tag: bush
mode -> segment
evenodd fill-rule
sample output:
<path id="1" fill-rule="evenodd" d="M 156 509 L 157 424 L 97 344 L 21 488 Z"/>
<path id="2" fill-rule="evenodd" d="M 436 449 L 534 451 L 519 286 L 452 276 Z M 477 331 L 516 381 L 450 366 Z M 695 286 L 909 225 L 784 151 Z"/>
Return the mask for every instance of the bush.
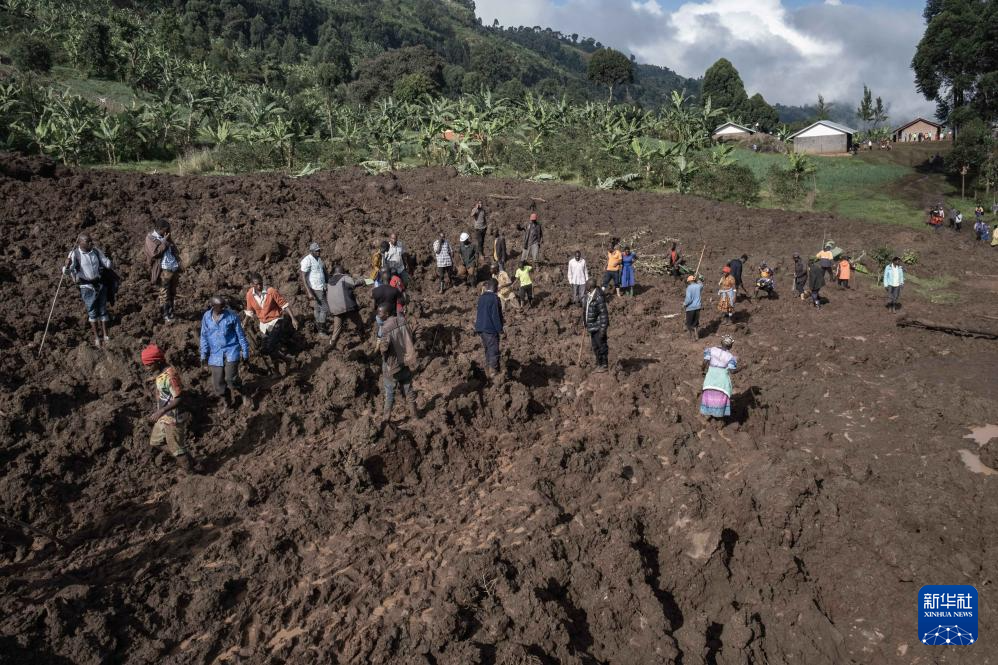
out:
<path id="1" fill-rule="evenodd" d="M 733 164 L 725 166 L 712 167 L 705 166 L 693 176 L 691 190 L 695 194 L 719 201 L 727 201 L 737 203 L 741 205 L 749 205 L 758 201 L 760 190 L 760 184 L 750 168 L 739 164 Z"/>
<path id="2" fill-rule="evenodd" d="M 44 73 L 50 71 L 53 63 L 53 56 L 46 40 L 36 36 L 28 35 L 22 35 L 14 44 L 11 50 L 11 57 L 15 65 L 20 69 Z"/>
<path id="3" fill-rule="evenodd" d="M 226 144 L 218 148 L 215 157 L 215 162 L 219 170 L 236 173 L 275 169 L 285 166 L 280 151 L 273 150 L 269 145 L 256 143 L 239 142 Z"/>
<path id="4" fill-rule="evenodd" d="M 802 183 L 795 180 L 792 173 L 788 170 L 776 165 L 772 165 L 769 170 L 768 177 L 769 189 L 773 196 L 783 203 L 790 203 L 798 200 L 805 194 L 805 189 Z"/>

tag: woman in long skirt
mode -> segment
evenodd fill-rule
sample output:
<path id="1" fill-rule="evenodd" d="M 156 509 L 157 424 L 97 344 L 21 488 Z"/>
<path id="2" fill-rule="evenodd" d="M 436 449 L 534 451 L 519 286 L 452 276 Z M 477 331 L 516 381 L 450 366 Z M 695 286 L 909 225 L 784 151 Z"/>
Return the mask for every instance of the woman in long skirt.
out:
<path id="1" fill-rule="evenodd" d="M 637 255 L 633 253 L 629 247 L 625 247 L 623 255 L 621 259 L 622 263 L 621 271 L 620 284 L 621 289 L 623 289 L 625 294 L 632 296 L 634 295 L 634 287 L 636 282 L 635 277 L 634 263 Z"/>
<path id="2" fill-rule="evenodd" d="M 732 275 L 730 266 L 725 266 L 722 270 L 723 275 L 719 283 L 719 288 L 718 292 L 719 298 L 717 307 L 722 316 L 722 323 L 732 323 L 736 296 L 736 280 Z"/>
<path id="3" fill-rule="evenodd" d="M 706 371 L 700 403 L 700 413 L 709 418 L 725 418 L 731 416 L 731 407 L 732 385 L 730 375 L 738 372 L 737 359 L 731 352 L 734 341 L 732 337 L 726 335 L 722 338 L 721 347 L 712 347 L 705 349 L 703 359 L 703 366 Z"/>

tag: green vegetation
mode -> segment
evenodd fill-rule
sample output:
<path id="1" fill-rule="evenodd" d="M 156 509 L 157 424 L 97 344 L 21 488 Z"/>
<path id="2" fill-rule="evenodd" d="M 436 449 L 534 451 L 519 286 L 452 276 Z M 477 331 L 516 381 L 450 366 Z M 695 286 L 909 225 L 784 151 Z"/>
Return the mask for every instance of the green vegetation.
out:
<path id="1" fill-rule="evenodd" d="M 919 277 L 908 272 L 906 276 L 906 283 L 910 285 L 918 295 L 935 304 L 952 304 L 960 301 L 960 295 L 951 289 L 959 284 L 959 280 L 953 276 L 947 275 L 932 277 Z"/>

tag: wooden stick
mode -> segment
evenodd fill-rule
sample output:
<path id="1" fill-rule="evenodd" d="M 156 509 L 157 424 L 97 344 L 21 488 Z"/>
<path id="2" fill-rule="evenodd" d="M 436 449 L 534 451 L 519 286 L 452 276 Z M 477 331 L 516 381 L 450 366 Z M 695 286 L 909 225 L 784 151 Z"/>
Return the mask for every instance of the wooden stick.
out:
<path id="1" fill-rule="evenodd" d="M 0 512 L 0 518 L 20 527 L 26 531 L 45 537 L 58 545 L 64 549 L 68 550 L 73 549 L 65 541 L 44 530 Z"/>
<path id="2" fill-rule="evenodd" d="M 585 328 L 583 325 L 581 333 L 580 339 L 580 343 L 578 352 L 577 357 L 577 365 L 581 365 L 581 359 L 582 351 L 584 346 L 585 334 Z"/>
<path id="3" fill-rule="evenodd" d="M 702 263 L 702 260 L 705 254 L 706 244 L 705 244 L 702 250 L 699 261 L 693 274 L 696 279 L 699 274 L 699 270 Z"/>
<path id="4" fill-rule="evenodd" d="M 40 358 L 42 353 L 47 334 L 54 311 L 59 293 L 60 293 L 61 287 L 65 277 L 65 272 L 62 272 L 53 301 L 51 306 L 50 311 L 39 347 L 38 358 Z"/>

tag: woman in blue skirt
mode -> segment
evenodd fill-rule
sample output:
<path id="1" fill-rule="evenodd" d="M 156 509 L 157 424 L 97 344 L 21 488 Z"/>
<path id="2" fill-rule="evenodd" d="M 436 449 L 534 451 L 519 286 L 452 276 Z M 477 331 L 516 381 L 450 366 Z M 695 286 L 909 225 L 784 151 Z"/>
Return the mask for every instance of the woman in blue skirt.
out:
<path id="1" fill-rule="evenodd" d="M 620 281 L 620 286 L 626 295 L 634 296 L 635 276 L 634 263 L 636 259 L 636 254 L 632 252 L 629 247 L 625 247 L 622 259 L 622 263 Z"/>

